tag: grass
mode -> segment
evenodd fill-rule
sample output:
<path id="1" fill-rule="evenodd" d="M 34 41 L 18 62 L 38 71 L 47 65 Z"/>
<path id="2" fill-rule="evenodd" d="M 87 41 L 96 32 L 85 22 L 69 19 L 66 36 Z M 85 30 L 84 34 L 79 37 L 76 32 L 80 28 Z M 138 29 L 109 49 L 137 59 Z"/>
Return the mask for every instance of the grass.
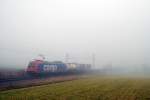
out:
<path id="1" fill-rule="evenodd" d="M 70 81 L 68 81 L 60 83 L 46 85 L 30 87 L 28 88 L 17 89 L 5 91 L 1 91 L 0 94 L 0 100 L 150 100 L 150 78 L 136 78 L 118 77 L 114 77 L 104 76 L 106 77 L 98 76 L 89 76 L 88 78 Z"/>

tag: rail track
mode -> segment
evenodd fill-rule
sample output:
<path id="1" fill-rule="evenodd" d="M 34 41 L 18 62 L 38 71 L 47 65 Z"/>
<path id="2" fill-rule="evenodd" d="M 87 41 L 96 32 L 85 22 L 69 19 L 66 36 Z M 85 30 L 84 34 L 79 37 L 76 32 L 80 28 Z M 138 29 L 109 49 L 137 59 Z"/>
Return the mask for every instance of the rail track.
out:
<path id="1" fill-rule="evenodd" d="M 12 89 L 21 88 L 25 87 L 36 86 L 46 84 L 61 82 L 66 81 L 77 79 L 81 78 L 82 74 L 83 75 L 85 74 L 68 73 L 63 73 L 61 74 L 52 74 L 44 75 L 34 76 L 26 75 L 22 77 L 16 78 L 1 79 L 0 82 L 0 91 Z"/>

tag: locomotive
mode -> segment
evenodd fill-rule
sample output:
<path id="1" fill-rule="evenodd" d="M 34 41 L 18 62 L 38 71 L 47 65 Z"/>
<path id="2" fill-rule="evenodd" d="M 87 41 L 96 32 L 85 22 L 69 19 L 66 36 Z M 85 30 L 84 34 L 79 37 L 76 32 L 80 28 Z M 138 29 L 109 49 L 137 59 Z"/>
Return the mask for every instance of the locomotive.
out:
<path id="1" fill-rule="evenodd" d="M 85 72 L 90 70 L 91 66 L 91 64 L 86 64 L 70 63 L 65 63 L 61 61 L 55 61 L 51 62 L 40 60 L 34 60 L 30 62 L 29 63 L 26 71 L 28 72 L 26 73 L 33 74 L 44 74 L 48 73 L 51 74 L 56 73 L 60 73 L 75 72 Z"/>

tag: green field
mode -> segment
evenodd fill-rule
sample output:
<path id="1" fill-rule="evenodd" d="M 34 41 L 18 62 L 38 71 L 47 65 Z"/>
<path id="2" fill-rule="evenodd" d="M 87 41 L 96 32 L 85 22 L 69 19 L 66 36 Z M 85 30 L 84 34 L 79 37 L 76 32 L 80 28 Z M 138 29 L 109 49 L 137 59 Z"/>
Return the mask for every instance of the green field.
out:
<path id="1" fill-rule="evenodd" d="M 38 86 L 26 88 L 3 91 L 0 92 L 0 100 L 150 100 L 150 78 L 133 78 L 121 77 L 97 76 L 89 76 L 89 77 L 82 79 L 75 80 L 58 83 L 51 84 L 47 85 Z"/>

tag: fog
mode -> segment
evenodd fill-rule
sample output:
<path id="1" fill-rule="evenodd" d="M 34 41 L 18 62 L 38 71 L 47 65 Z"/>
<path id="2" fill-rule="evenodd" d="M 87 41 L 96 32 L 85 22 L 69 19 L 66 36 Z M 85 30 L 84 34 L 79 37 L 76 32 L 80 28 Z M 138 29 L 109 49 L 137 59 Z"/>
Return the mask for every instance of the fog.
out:
<path id="1" fill-rule="evenodd" d="M 100 68 L 108 64 L 112 64 L 112 66 L 131 68 L 135 69 L 143 64 L 150 65 L 150 44 L 150 27 L 150 1 L 148 0 L 0 0 L 0 67 L 19 68 L 27 68 L 28 62 L 34 58 L 39 54 L 45 55 L 47 61 L 51 61 L 58 60 L 65 61 L 65 54 L 68 54 L 70 58 L 70 62 L 88 63 L 92 63 L 92 54 L 95 54 L 95 67 Z"/>

